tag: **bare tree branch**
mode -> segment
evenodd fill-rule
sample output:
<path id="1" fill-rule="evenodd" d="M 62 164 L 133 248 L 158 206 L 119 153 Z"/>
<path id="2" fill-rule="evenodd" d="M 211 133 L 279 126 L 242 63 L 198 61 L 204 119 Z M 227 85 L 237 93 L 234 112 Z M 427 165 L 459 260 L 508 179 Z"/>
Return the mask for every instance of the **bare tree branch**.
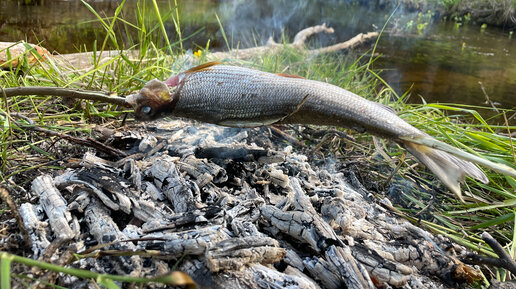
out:
<path id="1" fill-rule="evenodd" d="M 305 44 L 307 38 L 315 34 L 319 33 L 324 32 L 329 34 L 334 33 L 334 29 L 331 27 L 327 27 L 325 23 L 321 24 L 323 25 L 319 25 L 306 28 L 300 31 L 295 35 L 294 40 L 292 44 L 296 46 L 301 46 Z"/>
<path id="2" fill-rule="evenodd" d="M 310 54 L 315 55 L 325 53 L 329 53 L 338 51 L 343 50 L 350 49 L 370 39 L 372 39 L 378 37 L 378 32 L 370 32 L 365 34 L 361 33 L 350 39 L 350 40 L 333 45 L 317 49 L 309 50 Z"/>

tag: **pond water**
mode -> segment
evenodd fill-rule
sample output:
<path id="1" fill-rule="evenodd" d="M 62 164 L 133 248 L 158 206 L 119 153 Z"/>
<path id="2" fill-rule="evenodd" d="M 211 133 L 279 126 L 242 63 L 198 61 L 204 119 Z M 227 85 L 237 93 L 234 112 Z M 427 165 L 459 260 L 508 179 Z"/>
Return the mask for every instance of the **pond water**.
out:
<path id="1" fill-rule="evenodd" d="M 376 51 L 380 56 L 374 64 L 376 68 L 384 68 L 383 76 L 388 83 L 400 93 L 410 90 L 412 102 L 421 102 L 420 95 L 428 102 L 460 103 L 476 105 L 484 105 L 485 97 L 479 82 L 483 84 L 487 93 L 500 107 L 516 108 L 516 40 L 511 37 L 509 31 L 493 27 L 481 28 L 479 24 L 466 24 L 463 18 L 460 26 L 453 20 L 444 21 L 438 20 L 434 10 L 421 14 L 398 7 L 381 38 Z M 359 33 L 377 30 L 383 26 L 394 8 L 378 5 L 364 5 L 369 1 L 309 0 L 292 1 L 286 0 L 186 0 L 177 1 L 184 37 L 199 32 L 186 43 L 187 47 L 205 46 L 209 39 L 212 50 L 227 49 L 216 16 L 218 15 L 233 47 L 246 47 L 264 43 L 271 34 L 278 41 L 283 33 L 291 38 L 300 29 L 325 22 L 337 32 L 332 35 L 321 35 L 315 38 L 314 45 L 327 45 L 346 40 Z M 64 1 L 40 0 L 38 5 L 20 5 L 18 1 L 2 0 L 0 4 L 0 41 L 16 41 L 24 39 L 34 43 L 42 42 L 43 46 L 61 53 L 69 53 L 91 49 L 95 38 L 101 42 L 105 34 L 95 17 L 81 1 Z M 112 16 L 120 1 L 94 1 L 88 3 L 103 16 Z M 127 0 L 122 18 L 135 22 L 137 1 Z M 174 7 L 174 1 L 157 1 L 163 16 Z M 175 29 L 170 19 L 165 25 L 171 38 L 175 38 Z M 146 14 L 153 14 L 152 4 L 147 4 Z M 131 33 L 127 33 L 126 38 L 130 42 Z"/>

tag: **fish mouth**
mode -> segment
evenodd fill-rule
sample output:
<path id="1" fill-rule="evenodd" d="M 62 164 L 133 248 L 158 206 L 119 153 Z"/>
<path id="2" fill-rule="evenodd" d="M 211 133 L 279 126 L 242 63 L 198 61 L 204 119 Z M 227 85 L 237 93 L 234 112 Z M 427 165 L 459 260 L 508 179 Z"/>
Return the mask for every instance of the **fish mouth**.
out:
<path id="1" fill-rule="evenodd" d="M 126 104 L 132 106 L 132 107 L 136 107 L 138 98 L 139 98 L 140 94 L 138 93 L 134 94 L 131 94 L 126 96 L 125 100 Z"/>
<path id="2" fill-rule="evenodd" d="M 175 93 L 177 89 L 177 86 L 172 87 L 165 84 L 166 83 L 156 79 L 153 79 L 145 84 L 145 86 L 137 93 L 127 95 L 125 99 L 126 105 L 136 108 L 142 101 L 147 100 L 153 100 L 159 102 L 165 102 L 170 101 L 172 97 Z"/>

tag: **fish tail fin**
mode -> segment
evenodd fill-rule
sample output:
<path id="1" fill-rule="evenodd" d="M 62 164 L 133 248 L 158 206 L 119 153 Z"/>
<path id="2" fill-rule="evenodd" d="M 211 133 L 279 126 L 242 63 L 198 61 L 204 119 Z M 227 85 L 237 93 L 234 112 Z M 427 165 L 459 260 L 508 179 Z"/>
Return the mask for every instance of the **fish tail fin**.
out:
<path id="1" fill-rule="evenodd" d="M 478 164 L 482 166 L 490 169 L 499 173 L 516 178 L 516 170 L 513 168 L 507 165 L 499 163 L 495 163 L 486 159 L 461 150 L 448 144 L 442 142 L 427 135 L 414 137 L 406 136 L 402 136 L 398 138 L 404 143 L 408 142 L 422 145 L 448 153 L 460 159 Z"/>
<path id="2" fill-rule="evenodd" d="M 463 201 L 462 195 L 460 187 L 460 183 L 464 181 L 466 175 L 476 179 L 484 183 L 488 183 L 489 181 L 485 174 L 474 164 L 470 162 L 457 157 L 444 151 L 433 148 L 429 146 L 416 143 L 404 140 L 402 143 L 407 150 L 429 169 L 454 193 Z"/>

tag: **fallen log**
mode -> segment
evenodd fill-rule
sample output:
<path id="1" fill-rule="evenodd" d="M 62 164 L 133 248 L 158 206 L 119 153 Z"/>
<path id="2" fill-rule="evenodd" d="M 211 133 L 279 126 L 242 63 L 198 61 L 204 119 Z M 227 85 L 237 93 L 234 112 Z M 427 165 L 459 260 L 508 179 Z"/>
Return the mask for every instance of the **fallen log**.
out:
<path id="1" fill-rule="evenodd" d="M 38 45 L 28 43 L 21 41 L 23 42 L 0 42 L 0 68 L 7 68 L 11 67 L 14 68 L 22 64 L 31 65 L 36 63 L 45 61 L 48 57 L 52 57 L 48 50 Z"/>

